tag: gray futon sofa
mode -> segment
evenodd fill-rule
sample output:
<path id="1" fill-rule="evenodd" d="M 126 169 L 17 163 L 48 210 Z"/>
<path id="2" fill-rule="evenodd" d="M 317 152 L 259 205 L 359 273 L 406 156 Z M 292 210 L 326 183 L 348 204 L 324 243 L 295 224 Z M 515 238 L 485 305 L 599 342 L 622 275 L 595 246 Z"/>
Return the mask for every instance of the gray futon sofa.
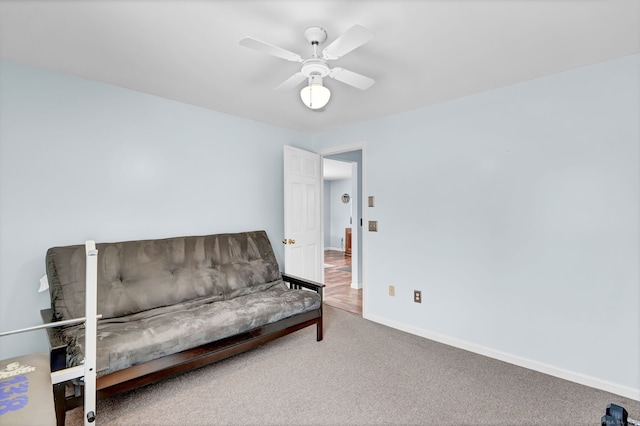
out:
<path id="1" fill-rule="evenodd" d="M 265 231 L 98 244 L 98 313 L 103 317 L 98 321 L 96 366 L 98 399 L 161 380 L 166 377 L 228 357 L 309 325 L 317 324 L 317 341 L 322 340 L 322 293 L 324 285 L 281 273 Z M 48 322 L 84 317 L 85 294 L 85 245 L 49 248 L 46 257 L 46 268 L 50 287 L 51 309 L 43 310 L 43 319 Z M 49 333 L 52 371 L 83 363 L 84 325 L 73 325 L 51 329 Z M 58 424 L 64 424 L 65 411 L 81 404 L 77 383 L 74 395 L 68 395 L 69 386 L 62 384 L 53 386 Z"/>

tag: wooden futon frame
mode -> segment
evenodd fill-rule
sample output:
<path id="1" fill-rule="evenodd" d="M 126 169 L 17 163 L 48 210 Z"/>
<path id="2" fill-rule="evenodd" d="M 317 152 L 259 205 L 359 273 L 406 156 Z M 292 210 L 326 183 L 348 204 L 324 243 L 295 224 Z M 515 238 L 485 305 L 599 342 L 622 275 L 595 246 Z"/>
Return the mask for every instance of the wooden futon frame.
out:
<path id="1" fill-rule="evenodd" d="M 317 328 L 317 341 L 323 340 L 323 314 L 321 305 L 318 309 L 300 314 L 221 340 L 143 363 L 96 378 L 97 399 L 102 399 L 160 381 L 166 378 L 213 363 L 249 350 L 277 338 L 314 324 Z M 67 382 L 53 385 L 57 426 L 64 426 L 66 411 L 81 406 L 83 402 L 82 388 L 77 387 L 73 395 L 66 395 Z M 62 341 L 60 329 L 54 327 L 47 329 L 50 349 L 51 372 L 66 369 L 66 344 Z M 282 273 L 283 280 L 293 289 L 308 289 L 323 295 L 323 284 Z M 46 323 L 54 321 L 52 309 L 45 309 L 40 312 L 43 319 Z"/>

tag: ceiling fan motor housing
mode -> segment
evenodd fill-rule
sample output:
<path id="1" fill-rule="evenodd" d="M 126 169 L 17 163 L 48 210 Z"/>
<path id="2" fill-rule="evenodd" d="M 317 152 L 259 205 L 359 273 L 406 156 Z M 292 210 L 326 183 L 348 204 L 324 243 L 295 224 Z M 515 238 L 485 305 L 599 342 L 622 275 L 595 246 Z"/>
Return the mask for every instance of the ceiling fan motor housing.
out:
<path id="1" fill-rule="evenodd" d="M 306 77 L 310 77 L 312 75 L 318 75 L 322 77 L 326 77 L 329 73 L 330 69 L 325 60 L 314 58 L 303 61 L 301 71 Z"/>

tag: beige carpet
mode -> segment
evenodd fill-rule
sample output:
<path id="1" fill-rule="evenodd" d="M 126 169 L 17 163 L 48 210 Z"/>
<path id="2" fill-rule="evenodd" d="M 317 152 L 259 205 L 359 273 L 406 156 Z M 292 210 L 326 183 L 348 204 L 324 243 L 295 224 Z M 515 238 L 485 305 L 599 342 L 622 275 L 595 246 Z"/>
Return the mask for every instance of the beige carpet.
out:
<path id="1" fill-rule="evenodd" d="M 608 402 L 625 406 L 631 418 L 640 419 L 640 403 L 632 400 L 576 384 L 444 345 L 373 323 L 351 314 L 325 305 L 325 337 L 323 342 L 315 342 L 315 327 L 305 329 L 271 342 L 255 350 L 151 386 L 98 402 L 97 425 L 367 425 L 374 424 L 423 425 L 598 425 Z M 82 408 L 67 412 L 67 425 L 82 425 Z"/>

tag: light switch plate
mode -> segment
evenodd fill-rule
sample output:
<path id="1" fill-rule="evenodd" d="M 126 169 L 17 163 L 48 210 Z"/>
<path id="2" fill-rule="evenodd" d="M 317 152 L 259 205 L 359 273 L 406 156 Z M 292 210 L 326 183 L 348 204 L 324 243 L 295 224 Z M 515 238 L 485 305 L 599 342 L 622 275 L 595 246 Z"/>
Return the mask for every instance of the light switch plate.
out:
<path id="1" fill-rule="evenodd" d="M 368 228 L 370 232 L 377 232 L 378 230 L 378 228 L 377 221 L 369 221 L 368 224 Z"/>
<path id="2" fill-rule="evenodd" d="M 373 196 L 369 196 L 368 199 L 368 207 L 374 207 L 375 203 L 375 197 Z"/>

